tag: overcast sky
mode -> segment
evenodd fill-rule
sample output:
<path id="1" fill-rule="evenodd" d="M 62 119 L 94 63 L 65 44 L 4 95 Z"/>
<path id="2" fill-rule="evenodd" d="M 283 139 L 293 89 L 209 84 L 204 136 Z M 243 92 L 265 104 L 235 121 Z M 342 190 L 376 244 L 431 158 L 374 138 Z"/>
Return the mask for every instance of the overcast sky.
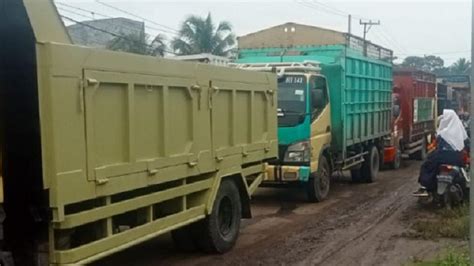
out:
<path id="1" fill-rule="evenodd" d="M 164 33 L 170 39 L 174 37 L 175 32 L 187 15 L 194 14 L 204 16 L 210 11 L 216 22 L 223 20 L 230 22 L 234 28 L 234 32 L 239 36 L 272 26 L 288 22 L 294 22 L 325 27 L 332 29 L 346 32 L 348 28 L 348 21 L 347 14 L 352 14 L 354 18 L 352 22 L 352 32 L 361 37 L 363 28 L 359 24 L 359 18 L 380 20 L 381 26 L 373 26 L 368 34 L 368 39 L 385 47 L 392 49 L 397 57 L 402 58 L 408 55 L 416 55 L 433 54 L 443 57 L 447 66 L 460 57 L 470 58 L 471 24 L 471 1 L 467 0 L 433 1 L 413 0 L 396 1 L 390 0 L 343 0 L 339 1 L 317 0 L 259 0 L 221 1 L 179 0 L 175 1 L 153 0 L 144 1 L 140 0 L 129 1 L 99 0 L 105 3 L 138 15 L 155 23 L 145 21 L 147 32 L 151 34 Z M 95 19 L 105 18 L 101 15 L 126 17 L 139 20 L 140 19 L 103 5 L 93 0 L 56 0 L 85 10 L 74 9 L 64 6 L 60 13 L 78 20 L 86 20 L 93 16 L 84 10 L 95 12 Z"/>

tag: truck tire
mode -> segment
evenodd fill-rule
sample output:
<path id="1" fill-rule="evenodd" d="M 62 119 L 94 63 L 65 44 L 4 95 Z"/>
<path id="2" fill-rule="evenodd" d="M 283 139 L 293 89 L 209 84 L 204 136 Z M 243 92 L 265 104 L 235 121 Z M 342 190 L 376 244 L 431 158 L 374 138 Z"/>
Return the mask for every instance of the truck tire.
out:
<path id="1" fill-rule="evenodd" d="M 427 148 L 426 139 L 424 136 L 423 139 L 421 150 L 417 151 L 415 154 L 415 159 L 420 161 L 424 161 L 427 157 Z"/>
<path id="2" fill-rule="evenodd" d="M 232 249 L 239 235 L 240 225 L 242 213 L 241 212 L 241 201 L 239 191 L 235 183 L 229 179 L 223 179 L 220 186 L 214 202 L 212 212 L 203 220 L 198 222 L 195 227 L 198 247 L 205 252 L 212 253 L 224 253 Z"/>
<path id="3" fill-rule="evenodd" d="M 365 160 L 361 167 L 362 181 L 367 183 L 371 183 L 375 181 L 377 177 L 379 171 L 380 165 L 380 157 L 379 152 L 376 146 L 371 146 L 370 150 L 369 148 L 369 153 L 365 156 Z"/>
<path id="4" fill-rule="evenodd" d="M 188 252 L 195 251 L 196 247 L 193 234 L 193 228 L 194 224 L 192 224 L 181 228 L 174 230 L 171 232 L 171 236 L 175 245 L 176 248 L 182 251 Z"/>
<path id="5" fill-rule="evenodd" d="M 325 156 L 321 156 L 319 160 L 318 167 L 318 172 L 312 173 L 306 185 L 307 195 L 309 202 L 318 202 L 322 201 L 327 198 L 330 188 L 330 182 L 331 176 L 330 169 L 329 165 Z"/>

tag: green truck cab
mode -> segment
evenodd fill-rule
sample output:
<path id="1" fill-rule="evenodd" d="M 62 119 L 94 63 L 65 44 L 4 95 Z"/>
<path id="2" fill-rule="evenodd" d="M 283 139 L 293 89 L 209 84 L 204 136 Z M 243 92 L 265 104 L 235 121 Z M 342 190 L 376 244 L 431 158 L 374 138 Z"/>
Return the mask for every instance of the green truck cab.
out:
<path id="1" fill-rule="evenodd" d="M 278 76 L 278 125 L 279 159 L 271 162 L 267 168 L 267 174 L 263 184 L 269 186 L 298 182 L 305 184 L 309 201 L 320 201 L 327 197 L 329 190 L 331 172 L 329 150 L 331 142 L 329 93 L 326 78 L 321 74 L 318 62 L 307 61 L 302 63 L 294 62 L 285 63 L 243 64 L 238 66 L 243 69 L 262 71 L 275 71 Z"/>
<path id="2" fill-rule="evenodd" d="M 392 85 L 392 51 L 349 34 L 296 23 L 287 23 L 239 37 L 239 51 L 236 63 L 238 67 L 251 70 L 276 72 L 279 77 L 278 88 L 279 117 L 278 121 L 279 159 L 271 163 L 267 170 L 267 176 L 261 186 L 286 186 L 294 183 L 304 185 L 309 201 L 319 201 L 327 197 L 329 191 L 331 172 L 349 170 L 354 182 L 373 182 L 377 177 L 380 166 L 383 162 L 384 148 L 384 139 L 390 136 Z"/>

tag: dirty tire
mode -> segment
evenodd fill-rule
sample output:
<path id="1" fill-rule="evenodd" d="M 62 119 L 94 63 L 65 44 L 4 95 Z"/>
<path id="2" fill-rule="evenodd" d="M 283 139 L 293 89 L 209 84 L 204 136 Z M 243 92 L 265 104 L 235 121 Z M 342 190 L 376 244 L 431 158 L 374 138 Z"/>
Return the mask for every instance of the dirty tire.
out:
<path id="1" fill-rule="evenodd" d="M 369 153 L 365 156 L 365 160 L 361 167 L 362 181 L 367 183 L 371 183 L 375 181 L 377 177 L 379 171 L 380 165 L 380 157 L 379 152 L 376 146 L 372 146 L 369 150 Z"/>
<path id="2" fill-rule="evenodd" d="M 414 157 L 415 157 L 416 160 L 423 161 L 427 158 L 427 149 L 426 138 L 424 137 L 423 136 L 422 149 L 416 152 Z"/>
<path id="3" fill-rule="evenodd" d="M 319 160 L 318 166 L 318 170 L 316 173 L 312 173 L 306 186 L 308 201 L 313 202 L 318 202 L 322 201 L 326 198 L 329 193 L 330 187 L 330 181 L 331 177 L 330 168 L 328 163 L 326 157 L 322 156 Z"/>
<path id="4" fill-rule="evenodd" d="M 197 236 L 197 243 L 199 248 L 205 252 L 212 253 L 224 253 L 230 250 L 234 246 L 239 234 L 241 218 L 241 201 L 239 191 L 235 183 L 229 179 L 222 179 L 213 207 L 212 213 L 203 220 L 198 222 L 195 228 Z"/>
<path id="5" fill-rule="evenodd" d="M 196 246 L 194 240 L 193 232 L 192 231 L 194 224 L 192 224 L 172 231 L 171 234 L 174 244 L 176 248 L 182 251 L 189 252 L 194 251 L 196 250 Z"/>
<path id="6" fill-rule="evenodd" d="M 396 170 L 400 168 L 402 159 L 401 151 L 398 147 L 397 149 L 394 161 L 392 163 L 391 161 L 390 167 L 391 169 Z"/>

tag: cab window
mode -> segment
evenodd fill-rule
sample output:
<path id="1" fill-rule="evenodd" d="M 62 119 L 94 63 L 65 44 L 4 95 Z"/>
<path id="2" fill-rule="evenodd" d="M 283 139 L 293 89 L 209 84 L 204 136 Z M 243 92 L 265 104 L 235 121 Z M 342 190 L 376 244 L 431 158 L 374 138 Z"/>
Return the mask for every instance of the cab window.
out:
<path id="1" fill-rule="evenodd" d="M 310 109 L 311 107 L 311 116 L 313 121 L 318 117 L 329 102 L 326 79 L 320 76 L 312 76 L 310 80 L 311 104 Z"/>

